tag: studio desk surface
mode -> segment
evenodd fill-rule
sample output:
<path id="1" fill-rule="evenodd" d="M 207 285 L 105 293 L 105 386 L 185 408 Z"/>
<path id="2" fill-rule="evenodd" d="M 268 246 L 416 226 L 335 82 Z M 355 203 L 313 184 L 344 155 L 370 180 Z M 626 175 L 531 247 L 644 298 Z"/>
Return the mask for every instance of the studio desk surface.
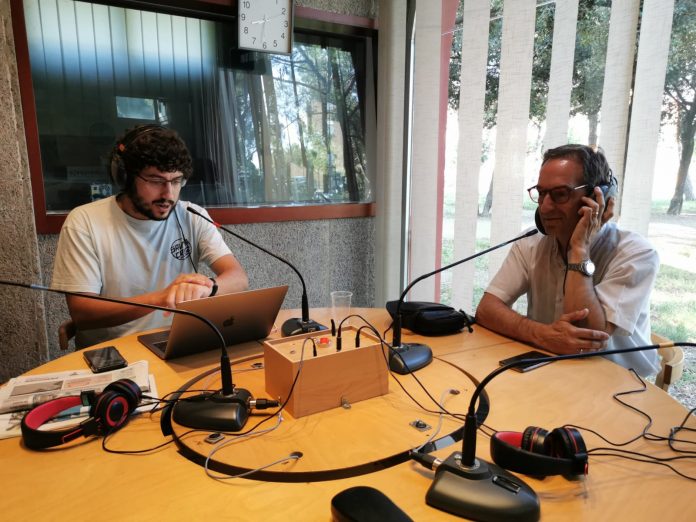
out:
<path id="1" fill-rule="evenodd" d="M 299 450 L 303 458 L 273 467 L 281 475 L 324 471 L 329 479 L 312 481 L 263 481 L 242 478 L 219 482 L 208 477 L 201 466 L 184 457 L 174 444 L 144 455 L 120 455 L 103 452 L 100 439 L 82 439 L 58 448 L 38 452 L 26 449 L 19 438 L 0 440 L 0 511 L 4 520 L 267 520 L 329 521 L 331 497 L 350 487 L 362 485 L 380 489 L 414 520 L 454 520 L 458 518 L 425 505 L 425 495 L 434 474 L 411 460 L 391 465 L 389 459 L 423 443 L 433 431 L 419 431 L 409 424 L 419 419 L 436 428 L 439 415 L 426 412 L 413 403 L 395 382 L 397 377 L 415 398 L 430 409 L 435 407 L 411 376 L 389 377 L 389 394 L 296 419 L 286 412 L 279 428 L 269 434 L 233 443 L 214 455 L 219 461 L 239 468 L 257 468 Z M 612 399 L 612 394 L 637 388 L 636 380 L 627 370 L 601 358 L 553 363 L 524 374 L 508 371 L 493 380 L 486 388 L 491 410 L 485 424 L 496 430 L 521 431 L 532 424 L 549 430 L 569 423 L 593 429 L 612 441 L 625 441 L 641 433 L 645 419 Z M 587 477 L 523 478 L 540 496 L 542 520 L 695 520 L 696 510 L 693 498 L 696 485 L 661 466 L 634 462 L 616 457 L 590 456 Z M 498 360 L 527 351 L 528 347 L 475 326 L 474 331 L 450 336 L 423 338 L 404 332 L 404 342 L 419 340 L 432 346 L 436 359 L 415 375 L 437 401 L 449 387 L 462 393 L 444 396 L 447 410 L 464 414 L 476 384 L 470 378 L 480 380 L 498 366 Z M 138 342 L 135 335 L 112 341 L 130 363 L 147 358 L 161 396 L 219 364 L 219 352 L 215 350 L 165 363 Z M 650 385 L 645 393 L 631 395 L 626 400 L 653 417 L 652 433 L 665 435 L 683 420 L 687 410 L 663 391 Z M 162 436 L 158 416 L 138 415 L 107 441 L 111 449 L 138 450 L 155 446 L 171 438 Z M 231 349 L 235 385 L 249 389 L 255 397 L 266 397 L 263 370 L 247 371 L 253 363 L 263 361 L 260 343 L 248 343 Z M 86 367 L 80 353 L 71 353 L 29 372 L 41 373 Z M 665 443 L 639 440 L 624 449 L 664 456 L 674 456 Z M 174 428 L 186 446 L 205 455 L 211 449 L 200 432 L 184 436 L 185 427 Z M 390 319 L 383 309 L 357 309 L 383 333 Z M 489 437 L 479 431 L 477 457 L 489 459 Z M 445 416 L 439 436 L 455 432 L 462 423 Z M 588 449 L 607 445 L 599 437 L 582 431 Z M 675 463 L 685 474 L 696 477 L 696 462 Z M 459 441 L 434 453 L 442 459 L 461 448 Z M 329 310 L 312 309 L 312 318 L 328 324 Z M 331 474 L 346 475 L 349 468 L 369 471 L 355 476 L 331 479 Z M 201 383 L 218 388 L 217 373 Z M 277 325 L 298 311 L 282 310 Z M 257 416 L 252 416 L 246 427 L 256 424 Z"/>

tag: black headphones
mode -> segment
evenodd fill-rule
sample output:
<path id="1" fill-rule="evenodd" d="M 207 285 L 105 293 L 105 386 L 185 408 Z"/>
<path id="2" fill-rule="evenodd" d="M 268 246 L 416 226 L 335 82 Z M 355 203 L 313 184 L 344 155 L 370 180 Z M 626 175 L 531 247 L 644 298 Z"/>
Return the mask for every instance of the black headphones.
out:
<path id="1" fill-rule="evenodd" d="M 101 394 L 94 394 L 84 393 L 79 396 L 68 396 L 49 401 L 30 410 L 23 418 L 21 424 L 21 430 L 24 443 L 28 448 L 36 450 L 43 449 L 63 444 L 82 436 L 105 435 L 121 428 L 126 422 L 141 400 L 141 391 L 138 385 L 130 379 L 122 379 L 109 384 Z M 82 422 L 68 428 L 48 431 L 39 429 L 43 424 L 63 411 L 83 404 L 86 399 L 90 407 L 90 417 Z"/>
<path id="2" fill-rule="evenodd" d="M 130 186 L 132 182 L 125 167 L 122 156 L 134 142 L 143 136 L 153 131 L 166 129 L 165 127 L 155 124 L 139 125 L 125 134 L 122 140 L 117 143 L 112 153 L 111 159 L 110 170 L 112 180 L 119 188 L 124 189 Z"/>
<path id="3" fill-rule="evenodd" d="M 587 474 L 588 466 L 588 457 L 586 447 L 580 432 L 574 428 L 566 427 L 557 428 L 549 432 L 541 428 L 530 426 L 522 432 L 497 432 L 491 437 L 490 446 L 491 457 L 495 463 L 509 470 L 533 476 L 562 475 L 574 475 Z"/>

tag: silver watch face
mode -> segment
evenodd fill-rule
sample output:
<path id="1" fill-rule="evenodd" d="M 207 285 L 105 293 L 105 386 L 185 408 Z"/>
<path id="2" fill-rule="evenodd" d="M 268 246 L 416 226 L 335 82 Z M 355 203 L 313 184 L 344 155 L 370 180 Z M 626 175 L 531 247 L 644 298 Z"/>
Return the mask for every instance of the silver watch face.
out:
<path id="1" fill-rule="evenodd" d="M 595 266 L 593 262 L 588 259 L 576 264 L 567 264 L 567 269 L 577 271 L 589 277 L 593 275 L 595 270 Z"/>
<path id="2" fill-rule="evenodd" d="M 585 274 L 589 276 L 593 275 L 595 271 L 595 267 L 594 263 L 590 260 L 587 260 L 582 263 L 582 267 Z"/>

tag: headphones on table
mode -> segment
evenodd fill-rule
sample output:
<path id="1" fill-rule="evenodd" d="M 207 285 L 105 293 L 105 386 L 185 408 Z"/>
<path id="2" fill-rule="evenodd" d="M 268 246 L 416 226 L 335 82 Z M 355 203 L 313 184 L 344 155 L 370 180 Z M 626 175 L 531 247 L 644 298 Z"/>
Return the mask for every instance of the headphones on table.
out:
<path id="1" fill-rule="evenodd" d="M 21 424 L 21 431 L 24 443 L 28 448 L 36 450 L 44 449 L 64 444 L 81 436 L 106 435 L 119 429 L 126 424 L 130 415 L 138 405 L 142 397 L 141 391 L 138 385 L 130 379 L 121 379 L 109 384 L 101 394 L 84 393 L 78 396 L 63 397 L 49 401 L 34 408 L 24 415 Z M 65 410 L 79 406 L 85 405 L 85 399 L 90 407 L 89 418 L 76 425 L 67 428 L 54 430 L 40 430 L 41 426 Z"/>
<path id="2" fill-rule="evenodd" d="M 165 130 L 166 128 L 160 125 L 154 124 L 148 124 L 139 126 L 126 133 L 121 141 L 117 143 L 111 157 L 110 171 L 112 180 L 119 188 L 123 189 L 128 187 L 132 181 L 129 177 L 122 157 L 123 153 L 137 140 L 143 136 L 157 130 Z"/>
<path id="3" fill-rule="evenodd" d="M 493 461 L 500 466 L 509 470 L 533 476 L 562 475 L 574 475 L 587 474 L 588 468 L 588 458 L 587 451 L 583 438 L 577 429 L 569 427 L 556 428 L 550 432 L 539 427 L 529 426 L 522 432 L 497 432 L 490 438 L 490 452 Z"/>

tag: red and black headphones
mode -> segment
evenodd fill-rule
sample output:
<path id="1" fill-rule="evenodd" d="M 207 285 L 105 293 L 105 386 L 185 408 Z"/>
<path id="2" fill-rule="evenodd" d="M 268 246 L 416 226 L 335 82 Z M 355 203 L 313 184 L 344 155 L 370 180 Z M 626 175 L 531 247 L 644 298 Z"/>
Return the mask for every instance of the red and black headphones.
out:
<path id="1" fill-rule="evenodd" d="M 587 474 L 588 466 L 588 456 L 584 441 L 579 431 L 570 427 L 561 427 L 550 431 L 530 425 L 522 432 L 497 432 L 491 437 L 490 446 L 491 457 L 495 463 L 506 469 L 534 476 L 561 475 L 574 475 Z"/>
<path id="2" fill-rule="evenodd" d="M 21 430 L 24 443 L 28 448 L 37 450 L 44 449 L 64 444 L 81 436 L 106 435 L 121 428 L 126 422 L 141 400 L 141 391 L 138 385 L 130 379 L 122 379 L 109 384 L 101 394 L 92 394 L 84 393 L 79 396 L 64 397 L 49 401 L 30 410 L 23 418 L 21 424 Z M 42 425 L 63 411 L 84 404 L 85 399 L 90 407 L 90 417 L 79 424 L 64 429 L 50 430 L 39 430 Z"/>

